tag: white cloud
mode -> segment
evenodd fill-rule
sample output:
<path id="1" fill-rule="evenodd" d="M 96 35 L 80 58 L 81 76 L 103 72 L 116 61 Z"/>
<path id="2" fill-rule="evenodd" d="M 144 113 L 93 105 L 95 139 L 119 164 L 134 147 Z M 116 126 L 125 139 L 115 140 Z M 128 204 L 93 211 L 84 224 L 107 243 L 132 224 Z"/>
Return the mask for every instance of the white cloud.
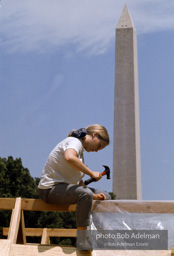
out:
<path id="1" fill-rule="evenodd" d="M 78 51 L 87 50 L 94 54 L 99 54 L 106 51 L 110 43 L 114 39 L 116 26 L 125 3 L 121 0 L 76 0 L 20 0 L 1 0 L 0 17 L 1 26 L 0 29 L 0 46 L 10 52 L 21 51 L 36 51 L 43 52 L 51 50 L 59 50 L 70 44 Z M 138 33 L 144 33 L 174 28 L 174 18 L 172 10 L 174 10 L 174 1 L 168 0 L 164 1 L 160 0 L 127 0 L 127 4 Z"/>

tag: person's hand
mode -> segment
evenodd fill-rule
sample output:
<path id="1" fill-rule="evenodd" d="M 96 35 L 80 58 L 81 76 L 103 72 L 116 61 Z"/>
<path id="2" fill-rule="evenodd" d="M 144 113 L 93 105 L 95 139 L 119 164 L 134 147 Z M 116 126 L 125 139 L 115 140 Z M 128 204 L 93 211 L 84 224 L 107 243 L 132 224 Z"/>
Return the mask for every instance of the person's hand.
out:
<path id="1" fill-rule="evenodd" d="M 90 174 L 91 178 L 93 178 L 97 181 L 101 179 L 102 178 L 102 174 L 101 176 L 100 172 L 92 172 L 91 176 Z"/>
<path id="2" fill-rule="evenodd" d="M 106 196 L 102 193 L 98 193 L 100 194 L 93 194 L 93 200 L 106 200 Z"/>

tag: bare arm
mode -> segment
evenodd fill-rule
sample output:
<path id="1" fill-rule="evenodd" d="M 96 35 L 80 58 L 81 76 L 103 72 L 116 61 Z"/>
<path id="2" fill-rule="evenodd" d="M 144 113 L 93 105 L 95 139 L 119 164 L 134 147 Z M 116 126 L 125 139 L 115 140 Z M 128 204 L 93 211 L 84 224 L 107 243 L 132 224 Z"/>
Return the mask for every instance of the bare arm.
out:
<path id="1" fill-rule="evenodd" d="M 101 175 L 99 172 L 95 172 L 91 170 L 85 165 L 81 162 L 77 155 L 77 152 L 75 150 L 70 148 L 65 151 L 64 156 L 65 159 L 68 163 L 70 165 L 75 169 L 80 171 L 84 173 L 85 174 L 89 175 L 91 178 L 95 178 L 97 180 L 101 179 L 102 176 Z"/>

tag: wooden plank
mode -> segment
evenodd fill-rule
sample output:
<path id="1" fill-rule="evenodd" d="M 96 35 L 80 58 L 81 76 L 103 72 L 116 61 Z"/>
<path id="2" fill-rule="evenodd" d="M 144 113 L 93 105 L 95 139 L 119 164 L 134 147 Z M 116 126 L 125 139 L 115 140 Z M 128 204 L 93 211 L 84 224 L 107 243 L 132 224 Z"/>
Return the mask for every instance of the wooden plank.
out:
<path id="1" fill-rule="evenodd" d="M 114 200 L 100 201 L 96 200 L 98 201 L 94 201 L 92 207 L 92 211 L 97 212 L 116 212 L 121 213 L 119 212 L 139 213 L 174 213 L 174 201 L 156 201 L 128 200 Z"/>
<path id="2" fill-rule="evenodd" d="M 79 251 L 74 247 L 47 246 L 39 245 L 20 245 L 14 244 L 10 247 L 10 241 L 8 240 L 0 240 L 0 256 L 8 256 L 6 253 L 9 249 L 11 250 L 9 256 L 62 256 L 68 254 L 72 256 L 107 256 L 148 256 L 173 256 L 173 251 L 168 250 L 164 251 L 145 251 L 141 250 L 141 251 L 137 250 L 137 251 L 132 250 L 128 251 L 114 250 L 110 250 L 104 251 L 106 250 L 85 251 Z"/>
<path id="3" fill-rule="evenodd" d="M 145 251 L 141 250 L 141 251 L 137 250 L 137 251 L 133 250 L 127 251 L 115 250 L 111 250 L 103 251 L 105 250 L 85 251 L 79 251 L 74 247 L 47 246 L 41 245 L 12 245 L 11 248 L 10 252 L 10 256 L 61 256 L 65 255 L 78 256 L 127 256 L 171 256 L 171 252 L 170 250 L 162 251 Z"/>
<path id="4" fill-rule="evenodd" d="M 9 228 L 3 227 L 2 230 L 2 235 L 4 236 L 8 236 Z"/>
<path id="5" fill-rule="evenodd" d="M 74 212 L 76 209 L 76 205 L 71 205 L 59 206 L 48 204 L 46 204 L 43 200 L 39 199 L 32 199 L 22 198 L 22 205 L 21 209 L 23 210 L 32 211 L 67 211 Z M 15 204 L 16 198 L 0 198 L 0 210 L 11 210 L 14 208 Z"/>
<path id="6" fill-rule="evenodd" d="M 39 199 L 22 199 L 22 210 L 31 211 L 65 211 L 74 212 L 76 209 L 76 205 L 71 205 L 59 206 L 48 204 L 46 204 L 43 200 Z"/>
<path id="7" fill-rule="evenodd" d="M 51 237 L 77 237 L 77 229 L 48 229 L 48 235 Z"/>
<path id="8" fill-rule="evenodd" d="M 21 214 L 21 198 L 16 198 L 15 208 L 13 210 L 10 223 L 10 226 L 8 234 L 8 239 L 11 240 L 11 243 L 16 243 L 17 239 L 18 232 L 20 220 Z"/>
<path id="9" fill-rule="evenodd" d="M 77 229 L 65 229 L 47 228 L 47 232 L 49 237 L 76 237 L 77 235 Z M 41 237 L 43 232 L 43 228 L 25 228 L 25 236 L 29 236 L 34 237 L 34 236 L 39 237 Z M 3 236 L 8 236 L 9 228 L 3 228 Z"/>
<path id="10" fill-rule="evenodd" d="M 22 234 L 23 239 L 23 243 L 26 244 L 26 237 L 25 230 L 25 226 L 24 213 L 22 209 L 22 211 L 21 214 L 22 212 L 21 220 Z"/>
<path id="11" fill-rule="evenodd" d="M 16 200 L 16 198 L 0 198 L 0 210 L 12 210 L 14 208 Z"/>
<path id="12" fill-rule="evenodd" d="M 48 235 L 47 228 L 44 228 L 42 233 L 41 244 L 41 245 L 46 244 L 50 245 L 48 244 L 50 244 L 50 240 Z"/>
<path id="13" fill-rule="evenodd" d="M 174 213 L 174 201 L 149 201 L 127 200 L 111 200 L 103 201 L 95 200 L 97 201 L 93 201 L 92 211 L 99 212 L 118 212 L 122 211 L 136 213 L 142 213 L 140 212 L 149 213 Z M 21 209 L 29 211 L 67 211 L 74 212 L 76 209 L 76 205 L 57 206 L 55 205 L 47 204 L 43 201 L 40 199 L 31 199 L 23 198 L 22 201 L 22 205 Z M 10 210 L 14 208 L 15 202 L 15 198 L 0 198 L 0 209 L 5 210 Z"/>
<path id="14" fill-rule="evenodd" d="M 11 246 L 10 255 L 8 256 L 61 256 L 65 255 L 78 256 L 91 256 L 93 255 L 91 251 L 79 251 L 74 247 L 57 246 L 41 245 L 19 245 L 15 244 Z"/>
<path id="15" fill-rule="evenodd" d="M 11 241 L 6 239 L 0 239 L 0 256 L 9 256 L 10 249 L 11 243 Z"/>

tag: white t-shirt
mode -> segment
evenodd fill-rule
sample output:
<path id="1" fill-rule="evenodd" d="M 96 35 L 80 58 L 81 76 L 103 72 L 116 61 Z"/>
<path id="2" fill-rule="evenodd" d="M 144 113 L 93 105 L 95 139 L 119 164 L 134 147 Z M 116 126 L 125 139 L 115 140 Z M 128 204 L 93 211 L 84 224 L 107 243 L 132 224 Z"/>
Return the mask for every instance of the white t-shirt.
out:
<path id="1" fill-rule="evenodd" d="M 84 173 L 71 167 L 66 160 L 65 161 L 64 154 L 65 150 L 70 148 L 74 149 L 77 153 L 79 159 L 83 162 L 84 162 L 83 153 L 84 149 L 82 144 L 80 140 L 76 138 L 72 137 L 68 137 L 62 141 L 54 148 L 50 154 L 43 170 L 41 178 L 38 187 L 41 189 L 47 189 L 58 183 L 79 184 L 80 180 L 84 177 Z"/>

